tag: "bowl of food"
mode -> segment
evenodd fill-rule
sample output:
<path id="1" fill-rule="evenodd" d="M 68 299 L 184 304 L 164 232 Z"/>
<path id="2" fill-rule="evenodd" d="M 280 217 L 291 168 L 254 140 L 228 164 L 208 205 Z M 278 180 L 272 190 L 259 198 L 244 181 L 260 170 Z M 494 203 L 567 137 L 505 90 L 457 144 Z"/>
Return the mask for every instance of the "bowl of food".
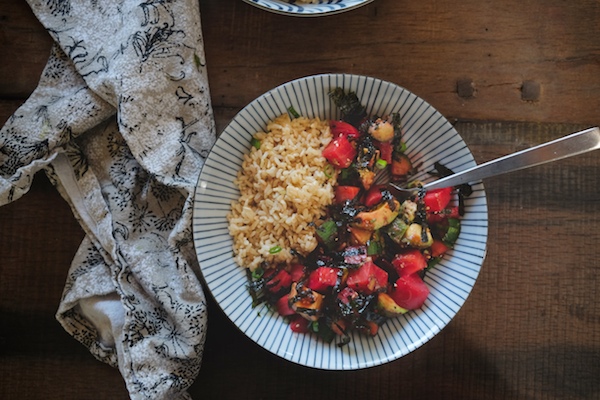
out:
<path id="1" fill-rule="evenodd" d="M 196 191 L 193 216 L 194 240 L 203 280 L 214 299 L 231 322 L 258 345 L 291 362 L 319 369 L 352 370 L 384 364 L 412 352 L 440 332 L 459 311 L 472 290 L 485 257 L 487 238 L 487 203 L 482 182 L 404 196 L 394 192 L 386 182 L 415 186 L 476 165 L 471 151 L 450 123 L 427 102 L 400 86 L 376 78 L 346 74 L 323 74 L 294 80 L 266 92 L 240 111 L 219 136 L 200 174 Z"/>
<path id="2" fill-rule="evenodd" d="M 372 0 L 288 0 L 244 0 L 245 2 L 265 10 L 279 14 L 304 17 L 314 17 L 335 14 L 352 10 L 371 2 Z"/>

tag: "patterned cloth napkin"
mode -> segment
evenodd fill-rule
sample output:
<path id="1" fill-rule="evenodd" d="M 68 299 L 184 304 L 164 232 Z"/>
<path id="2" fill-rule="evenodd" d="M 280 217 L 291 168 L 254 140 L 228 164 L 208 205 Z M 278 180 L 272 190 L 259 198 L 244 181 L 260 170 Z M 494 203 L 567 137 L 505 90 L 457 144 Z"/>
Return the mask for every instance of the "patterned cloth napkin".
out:
<path id="1" fill-rule="evenodd" d="M 199 272 L 192 241 L 191 220 L 193 194 L 198 174 L 215 139 L 215 131 L 207 81 L 198 3 L 194 0 L 123 0 L 101 1 L 65 0 L 28 0 L 30 7 L 56 42 L 37 88 L 0 130 L 0 205 L 16 200 L 28 191 L 36 171 L 44 170 L 71 207 L 86 235 L 70 267 L 63 295 L 56 317 L 66 331 L 86 346 L 100 360 L 119 368 L 132 399 L 190 398 L 187 391 L 200 369 L 206 330 L 206 302 L 197 276 Z"/>

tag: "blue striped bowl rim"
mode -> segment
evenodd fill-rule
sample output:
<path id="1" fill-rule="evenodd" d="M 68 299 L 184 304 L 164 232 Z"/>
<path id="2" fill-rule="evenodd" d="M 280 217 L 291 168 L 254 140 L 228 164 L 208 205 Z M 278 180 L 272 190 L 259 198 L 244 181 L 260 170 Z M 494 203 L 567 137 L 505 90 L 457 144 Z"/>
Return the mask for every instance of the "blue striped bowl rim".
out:
<path id="1" fill-rule="evenodd" d="M 370 115 L 385 115 L 395 111 L 401 113 L 408 156 L 421 166 L 418 178 L 426 182 L 431 179 L 427 174 L 437 160 L 456 172 L 477 165 L 466 144 L 454 128 L 441 114 L 425 101 L 402 87 L 376 78 L 347 74 L 323 74 L 298 79 L 284 84 L 260 96 L 239 112 L 221 134 L 212 149 L 200 174 L 194 200 L 193 221 L 194 242 L 203 279 L 210 292 L 224 313 L 245 335 L 270 352 L 297 364 L 325 370 L 354 370 L 383 364 L 397 359 L 413 351 L 431 339 L 451 321 L 467 299 L 479 274 L 486 253 L 488 222 L 486 194 L 482 182 L 473 185 L 473 193 L 466 201 L 461 233 L 455 247 L 424 279 L 432 292 L 422 308 L 386 322 L 374 338 L 355 333 L 349 345 L 340 348 L 334 343 L 324 343 L 314 335 L 293 333 L 284 319 L 263 305 L 253 309 L 251 298 L 247 290 L 246 270 L 233 261 L 231 238 L 228 233 L 226 216 L 233 201 L 238 199 L 239 192 L 233 181 L 242 163 L 243 157 L 251 147 L 250 140 L 254 133 L 265 128 L 268 121 L 286 112 L 291 105 L 303 116 L 330 119 L 339 118 L 339 112 L 327 95 L 336 86 L 356 93 Z"/>
<path id="2" fill-rule="evenodd" d="M 304 4 L 296 2 L 290 2 L 283 0 L 244 0 L 245 2 L 274 13 L 292 16 L 311 17 L 330 15 L 352 10 L 371 2 L 374 0 L 321 0 L 317 3 L 313 4 Z"/>

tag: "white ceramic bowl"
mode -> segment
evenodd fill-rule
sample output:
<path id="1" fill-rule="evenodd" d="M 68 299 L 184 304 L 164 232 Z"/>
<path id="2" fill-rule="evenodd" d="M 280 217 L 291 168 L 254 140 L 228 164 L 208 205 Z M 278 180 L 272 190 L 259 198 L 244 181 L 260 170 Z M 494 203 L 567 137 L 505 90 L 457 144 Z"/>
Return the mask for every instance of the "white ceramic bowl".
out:
<path id="1" fill-rule="evenodd" d="M 219 137 L 200 174 L 195 197 L 193 224 L 195 245 L 203 277 L 210 292 L 228 318 L 245 334 L 255 342 L 269 351 L 292 362 L 311 367 L 330 370 L 350 370 L 380 365 L 399 358 L 418 348 L 437 334 L 457 313 L 470 293 L 478 275 L 485 256 L 487 237 L 487 204 L 483 184 L 473 184 L 473 193 L 466 201 L 461 233 L 455 246 L 438 265 L 427 273 L 425 280 L 430 289 L 430 295 L 422 308 L 386 322 L 374 338 L 354 333 L 350 344 L 341 347 L 323 342 L 314 335 L 293 333 L 284 319 L 264 306 L 252 309 L 252 301 L 247 288 L 246 270 L 234 262 L 232 254 L 232 241 L 228 233 L 226 216 L 230 209 L 231 202 L 238 199 L 239 192 L 233 181 L 242 163 L 243 155 L 249 152 L 251 136 L 256 132 L 265 129 L 268 121 L 283 113 L 292 105 L 302 116 L 330 119 L 339 118 L 339 112 L 327 95 L 336 86 L 356 93 L 370 115 L 384 115 L 394 112 L 401 112 L 407 153 L 415 163 L 421 164 L 418 178 L 424 181 L 432 180 L 427 173 L 437 161 L 457 172 L 475 165 L 475 161 L 465 143 L 450 123 L 428 103 L 407 90 L 394 84 L 370 77 L 344 74 L 325 74 L 298 79 L 282 85 L 260 96 L 239 112 Z"/>
<path id="2" fill-rule="evenodd" d="M 308 17 L 321 16 L 340 13 L 345 11 L 349 11 L 369 3 L 374 0 L 319 0 L 319 2 L 314 4 L 308 4 L 296 2 L 291 3 L 285 0 L 243 0 L 246 2 L 268 11 L 280 14 L 295 16 Z"/>

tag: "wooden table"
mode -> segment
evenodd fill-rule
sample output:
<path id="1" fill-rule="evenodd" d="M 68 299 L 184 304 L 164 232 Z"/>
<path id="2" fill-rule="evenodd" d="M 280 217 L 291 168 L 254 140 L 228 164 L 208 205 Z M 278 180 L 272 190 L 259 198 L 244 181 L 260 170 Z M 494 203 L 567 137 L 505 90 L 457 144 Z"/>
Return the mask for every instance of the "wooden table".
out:
<path id="1" fill-rule="evenodd" d="M 600 201 L 600 153 L 597 152 L 485 181 L 489 206 L 489 243 L 487 256 L 475 288 L 460 312 L 439 335 L 411 354 L 381 367 L 349 372 L 327 372 L 300 367 L 273 356 L 242 336 L 209 298 L 210 321 L 202 370 L 190 391 L 195 398 L 244 399 L 596 399 L 600 398 Z M 600 124 L 600 2 L 594 0 L 463 1 L 459 2 L 378 0 L 351 12 L 319 18 L 298 18 L 269 13 L 238 0 L 200 0 L 210 83 L 219 132 L 240 108 L 267 90 L 294 78 L 322 72 L 344 72 L 369 75 L 395 82 L 424 98 L 452 121 L 480 162 L 555 138 L 578 129 Z M 83 235 L 69 208 L 41 173 L 25 197 L 0 209 L 0 399 L 62 398 L 69 399 L 128 398 L 119 372 L 95 360 L 86 349 L 64 332 L 54 318 L 69 265 Z M 51 39 L 23 1 L 0 0 L 0 122 L 4 122 L 34 89 L 49 53 Z"/>

